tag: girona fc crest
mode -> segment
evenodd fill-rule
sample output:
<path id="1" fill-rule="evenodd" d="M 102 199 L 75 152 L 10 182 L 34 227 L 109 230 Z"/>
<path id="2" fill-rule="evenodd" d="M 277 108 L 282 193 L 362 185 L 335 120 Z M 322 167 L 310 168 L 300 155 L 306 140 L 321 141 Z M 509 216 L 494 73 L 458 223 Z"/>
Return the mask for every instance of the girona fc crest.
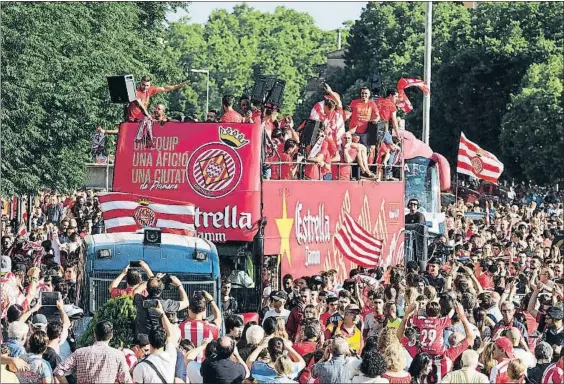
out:
<path id="1" fill-rule="evenodd" d="M 471 165 L 474 172 L 474 173 L 478 174 L 482 172 L 483 170 L 483 163 L 480 157 L 477 156 L 470 159 Z"/>
<path id="2" fill-rule="evenodd" d="M 204 197 L 213 198 L 219 198 L 228 194 L 234 190 L 240 182 L 242 175 L 242 163 L 240 158 L 235 150 L 225 144 L 216 142 L 202 145 L 193 153 L 188 162 L 186 171 L 190 186 L 195 192 Z"/>
<path id="3" fill-rule="evenodd" d="M 156 214 L 152 209 L 145 206 L 141 206 L 136 208 L 133 215 L 135 222 L 141 227 L 154 227 L 156 223 Z"/>

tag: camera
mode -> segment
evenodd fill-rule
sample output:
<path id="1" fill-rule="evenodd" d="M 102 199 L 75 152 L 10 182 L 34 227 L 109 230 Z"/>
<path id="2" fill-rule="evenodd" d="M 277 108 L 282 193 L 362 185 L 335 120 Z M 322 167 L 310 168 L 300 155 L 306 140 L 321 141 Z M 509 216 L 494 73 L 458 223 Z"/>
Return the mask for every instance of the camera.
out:
<path id="1" fill-rule="evenodd" d="M 143 301 L 143 307 L 144 309 L 155 308 L 158 306 L 158 300 L 156 299 L 147 299 Z"/>
<path id="2" fill-rule="evenodd" d="M 129 262 L 129 266 L 135 268 L 139 268 L 140 266 L 140 261 L 133 261 L 133 260 Z"/>
<path id="3" fill-rule="evenodd" d="M 161 278 L 161 280 L 165 286 L 166 289 L 169 289 L 172 282 L 170 275 L 166 274 Z"/>

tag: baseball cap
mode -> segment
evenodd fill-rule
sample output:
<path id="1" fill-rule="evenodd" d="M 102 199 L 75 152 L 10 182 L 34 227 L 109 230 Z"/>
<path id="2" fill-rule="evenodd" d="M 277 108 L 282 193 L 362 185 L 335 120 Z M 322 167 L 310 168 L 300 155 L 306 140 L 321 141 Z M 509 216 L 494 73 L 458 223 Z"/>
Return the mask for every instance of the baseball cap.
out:
<path id="1" fill-rule="evenodd" d="M 11 272 L 12 270 L 12 266 L 11 259 L 9 256 L 3 255 L 1 257 L 1 274 L 4 275 Z"/>
<path id="2" fill-rule="evenodd" d="M 360 314 L 360 308 L 358 305 L 354 304 L 350 304 L 346 307 L 345 312 L 346 313 L 351 313 Z"/>
<path id="3" fill-rule="evenodd" d="M 497 339 L 495 343 L 497 347 L 501 348 L 507 354 L 508 358 L 512 359 L 516 358 L 514 356 L 513 349 L 513 345 L 509 338 L 505 337 L 499 337 L 501 338 Z"/>
<path id="4" fill-rule="evenodd" d="M 279 301 L 283 300 L 287 301 L 288 299 L 288 295 L 283 291 L 275 291 L 271 293 L 270 297 L 272 300 Z"/>
<path id="5" fill-rule="evenodd" d="M 550 307 L 547 311 L 547 316 L 551 318 L 556 320 L 560 320 L 564 319 L 564 311 L 561 309 L 557 307 Z"/>
<path id="6" fill-rule="evenodd" d="M 32 326 L 35 328 L 43 328 L 47 326 L 48 325 L 48 321 L 45 315 L 41 314 L 35 314 L 32 318 Z"/>

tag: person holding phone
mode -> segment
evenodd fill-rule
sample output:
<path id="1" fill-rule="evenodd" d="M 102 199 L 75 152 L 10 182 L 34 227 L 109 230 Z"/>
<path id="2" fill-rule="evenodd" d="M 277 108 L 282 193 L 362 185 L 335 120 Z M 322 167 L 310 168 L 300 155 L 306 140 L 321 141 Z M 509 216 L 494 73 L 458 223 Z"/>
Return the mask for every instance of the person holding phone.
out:
<path id="1" fill-rule="evenodd" d="M 142 277 L 138 268 L 143 269 L 150 280 L 154 275 L 148 264 L 143 261 L 130 261 L 122 271 L 112 282 L 109 287 L 110 294 L 110 298 L 114 298 L 122 296 L 133 296 L 134 291 L 142 282 Z M 117 288 L 125 276 L 126 280 L 126 288 Z M 140 293 L 144 296 L 147 296 L 147 291 L 144 290 Z"/>

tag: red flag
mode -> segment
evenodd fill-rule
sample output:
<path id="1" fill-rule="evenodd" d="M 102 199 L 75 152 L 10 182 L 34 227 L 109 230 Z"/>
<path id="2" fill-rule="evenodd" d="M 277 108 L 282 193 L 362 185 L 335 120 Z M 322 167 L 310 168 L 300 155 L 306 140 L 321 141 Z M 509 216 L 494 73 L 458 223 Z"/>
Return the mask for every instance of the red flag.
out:
<path id="1" fill-rule="evenodd" d="M 351 216 L 345 213 L 343 225 L 335 235 L 334 238 L 335 244 L 344 257 L 358 265 L 369 268 L 376 267 L 379 263 L 380 256 L 382 252 L 383 242 L 377 239 L 353 220 Z"/>
<path id="2" fill-rule="evenodd" d="M 402 109 L 405 113 L 409 113 L 413 108 L 411 103 L 407 97 L 404 91 L 407 88 L 415 86 L 422 90 L 425 94 L 429 94 L 430 92 L 429 86 L 424 82 L 426 81 L 419 79 L 407 78 L 400 78 L 397 84 L 398 96 L 398 107 Z"/>
<path id="3" fill-rule="evenodd" d="M 105 193 L 99 195 L 100 207 L 102 211 L 105 226 L 107 233 L 118 232 L 134 232 L 143 228 L 159 228 L 165 233 L 179 234 L 192 236 L 196 234 L 194 222 L 195 209 L 193 204 L 123 193 Z"/>
<path id="4" fill-rule="evenodd" d="M 22 219 L 22 221 L 19 227 L 18 232 L 18 236 L 25 237 L 27 236 L 27 228 L 25 222 L 26 221 Z"/>
<path id="5" fill-rule="evenodd" d="M 458 155 L 457 172 L 488 181 L 496 184 L 500 176 L 504 169 L 504 165 L 499 161 L 495 155 L 482 149 L 476 144 L 467 139 L 463 133 L 461 133 Z"/>

